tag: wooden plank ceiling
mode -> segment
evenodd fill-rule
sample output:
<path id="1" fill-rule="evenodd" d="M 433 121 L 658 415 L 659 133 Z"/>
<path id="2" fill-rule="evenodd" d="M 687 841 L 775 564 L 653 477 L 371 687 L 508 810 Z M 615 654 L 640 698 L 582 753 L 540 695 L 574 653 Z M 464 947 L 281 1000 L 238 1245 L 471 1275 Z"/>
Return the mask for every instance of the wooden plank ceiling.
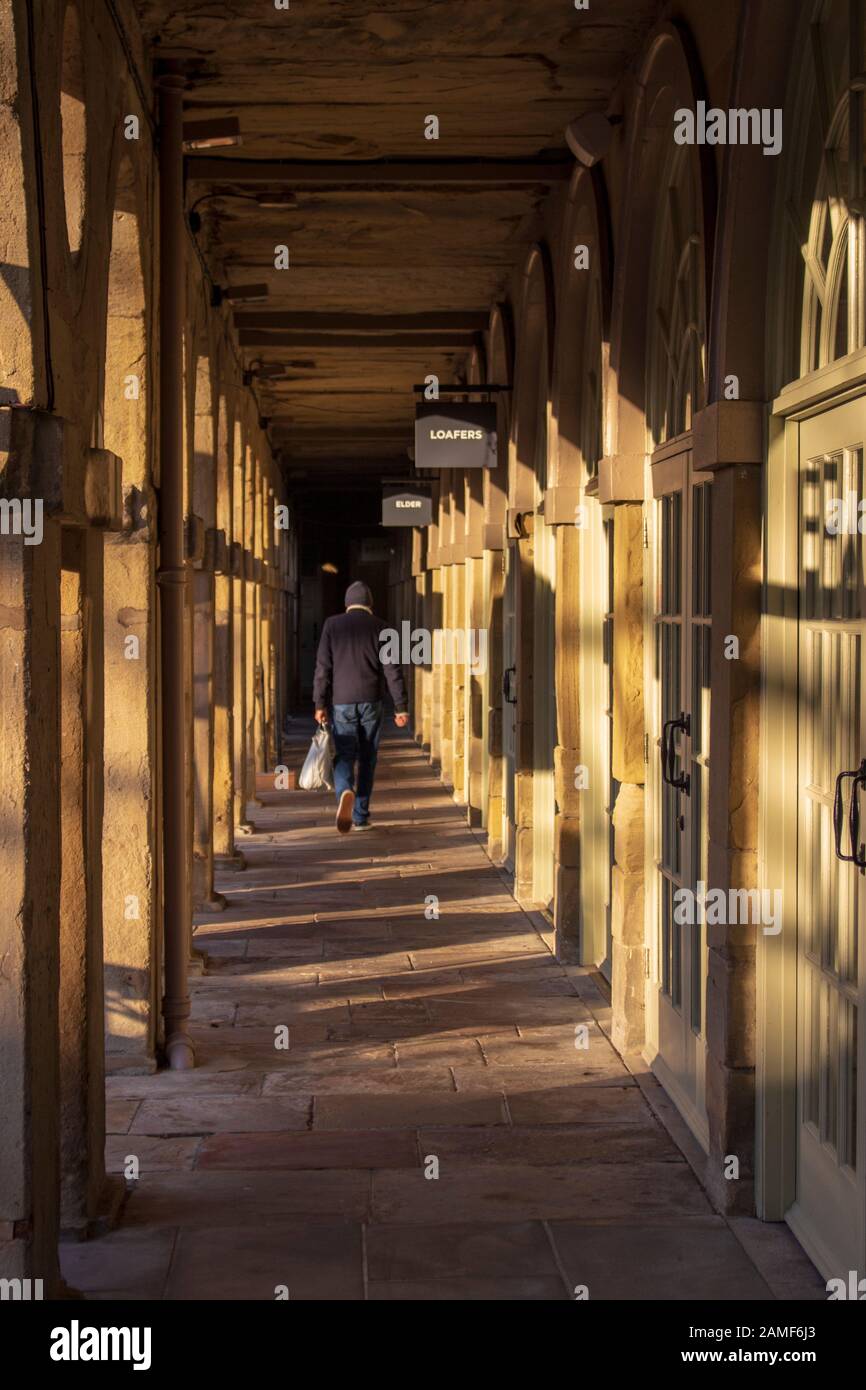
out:
<path id="1" fill-rule="evenodd" d="M 282 379 L 257 378 L 254 386 L 286 464 L 329 471 L 329 461 L 405 461 L 414 421 L 413 384 L 436 372 L 443 384 L 460 380 L 470 351 L 473 315 L 482 320 L 539 232 L 538 209 L 553 180 L 568 173 L 564 128 L 577 114 L 605 107 L 612 88 L 659 12 L 656 0 L 606 0 L 579 11 L 567 0 L 292 0 L 289 10 L 276 10 L 269 0 L 135 0 L 154 57 L 185 61 L 189 73 L 188 118 L 238 117 L 242 146 L 208 151 L 189 158 L 187 204 L 202 217 L 198 238 L 216 280 L 223 285 L 268 284 L 267 301 L 234 305 L 245 364 L 283 364 Z M 467 182 L 430 182 L 433 162 L 487 160 Z M 304 161 L 306 179 L 295 169 L 278 178 L 237 161 Z M 530 172 L 493 167 L 499 161 L 559 163 L 564 169 Z M 289 207 L 263 208 L 255 195 L 276 190 L 294 195 Z M 429 114 L 439 117 L 439 140 L 425 140 L 423 123 Z M 274 246 L 289 246 L 290 269 L 274 269 Z M 362 169 L 363 161 L 390 161 L 387 170 Z M 343 177 L 338 163 L 349 161 L 353 178 Z"/>

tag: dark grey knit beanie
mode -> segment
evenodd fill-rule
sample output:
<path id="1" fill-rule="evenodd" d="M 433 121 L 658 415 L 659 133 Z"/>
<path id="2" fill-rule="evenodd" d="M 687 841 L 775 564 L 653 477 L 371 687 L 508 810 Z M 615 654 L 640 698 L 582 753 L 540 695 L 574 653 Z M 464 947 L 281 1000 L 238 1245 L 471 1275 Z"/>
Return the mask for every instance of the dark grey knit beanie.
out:
<path id="1" fill-rule="evenodd" d="M 345 595 L 345 605 L 347 609 L 352 606 L 359 605 L 373 609 L 373 596 L 368 586 L 362 582 L 356 581 L 348 586 Z"/>

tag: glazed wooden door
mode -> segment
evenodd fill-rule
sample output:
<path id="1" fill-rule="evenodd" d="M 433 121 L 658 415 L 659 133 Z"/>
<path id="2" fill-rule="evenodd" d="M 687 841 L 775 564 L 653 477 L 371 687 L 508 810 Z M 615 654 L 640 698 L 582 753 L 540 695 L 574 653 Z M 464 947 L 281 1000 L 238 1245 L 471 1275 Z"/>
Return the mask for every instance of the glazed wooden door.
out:
<path id="1" fill-rule="evenodd" d="M 703 1145 L 708 1143 L 705 1098 L 705 1021 L 706 933 L 697 885 L 706 882 L 709 755 L 711 527 L 711 483 L 707 475 L 693 474 L 690 447 L 672 450 L 669 444 L 654 467 L 649 582 L 650 587 L 648 777 L 648 895 L 649 924 L 648 1037 L 653 1066 Z"/>
<path id="2" fill-rule="evenodd" d="M 864 551 L 866 519 L 859 509 L 863 497 L 866 405 L 860 398 L 800 422 L 799 469 L 800 515 L 799 607 L 797 936 L 798 1104 L 797 1129 L 797 1199 L 788 1219 L 828 1277 L 846 1277 L 852 1269 L 866 1276 L 866 1031 L 863 1027 L 866 949 L 866 850 L 866 764 Z"/>

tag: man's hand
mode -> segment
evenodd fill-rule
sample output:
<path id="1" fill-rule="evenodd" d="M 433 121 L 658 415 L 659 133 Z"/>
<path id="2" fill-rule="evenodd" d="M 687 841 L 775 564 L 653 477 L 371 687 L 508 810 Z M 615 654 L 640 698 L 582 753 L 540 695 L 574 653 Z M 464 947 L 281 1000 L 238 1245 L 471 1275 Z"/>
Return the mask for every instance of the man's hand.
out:
<path id="1" fill-rule="evenodd" d="M 321 725 L 327 723 L 327 710 L 318 708 L 315 711 L 315 719 L 317 723 Z"/>
<path id="2" fill-rule="evenodd" d="M 395 723 L 398 728 L 402 728 L 406 727 L 409 721 L 409 714 L 406 712 L 395 714 Z"/>

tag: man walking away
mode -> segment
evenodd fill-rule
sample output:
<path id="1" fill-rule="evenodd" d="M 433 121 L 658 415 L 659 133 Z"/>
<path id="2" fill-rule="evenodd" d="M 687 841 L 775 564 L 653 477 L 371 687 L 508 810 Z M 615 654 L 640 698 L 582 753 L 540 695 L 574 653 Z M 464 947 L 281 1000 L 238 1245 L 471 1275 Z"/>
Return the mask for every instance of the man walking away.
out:
<path id="1" fill-rule="evenodd" d="M 316 721 L 326 723 L 330 705 L 335 746 L 334 785 L 338 803 L 336 826 L 340 833 L 370 828 L 369 809 L 383 717 L 384 681 L 394 701 L 396 726 L 403 728 L 408 722 L 408 699 L 401 665 L 383 663 L 380 656 L 381 634 L 387 625 L 372 613 L 372 593 L 363 582 L 350 583 L 345 595 L 345 613 L 328 618 L 324 623 L 318 649 L 313 691 Z"/>

